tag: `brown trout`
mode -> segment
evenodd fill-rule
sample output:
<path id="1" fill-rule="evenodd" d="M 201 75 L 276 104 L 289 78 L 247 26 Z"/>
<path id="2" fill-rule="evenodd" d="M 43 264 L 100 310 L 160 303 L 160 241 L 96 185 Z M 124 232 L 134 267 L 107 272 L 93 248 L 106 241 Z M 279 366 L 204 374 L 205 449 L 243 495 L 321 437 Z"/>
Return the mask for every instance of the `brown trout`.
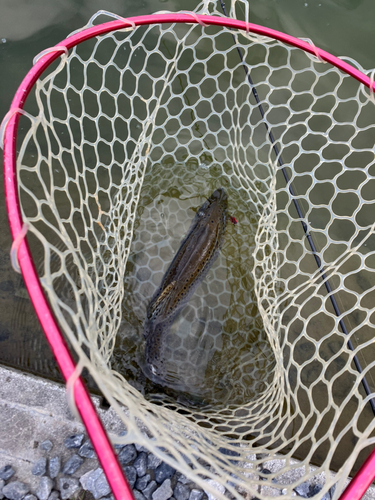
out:
<path id="1" fill-rule="evenodd" d="M 145 354 L 146 368 L 147 375 L 155 381 L 163 384 L 166 375 L 164 367 L 163 350 L 167 336 L 176 317 L 183 307 L 188 302 L 195 290 L 205 277 L 219 254 L 220 249 L 223 243 L 226 226 L 228 205 L 227 196 L 223 188 L 219 188 L 213 192 L 209 199 L 198 209 L 187 234 L 183 240 L 178 251 L 163 278 L 161 285 L 149 303 L 147 310 L 147 316 L 144 327 L 144 336 L 146 340 Z"/>

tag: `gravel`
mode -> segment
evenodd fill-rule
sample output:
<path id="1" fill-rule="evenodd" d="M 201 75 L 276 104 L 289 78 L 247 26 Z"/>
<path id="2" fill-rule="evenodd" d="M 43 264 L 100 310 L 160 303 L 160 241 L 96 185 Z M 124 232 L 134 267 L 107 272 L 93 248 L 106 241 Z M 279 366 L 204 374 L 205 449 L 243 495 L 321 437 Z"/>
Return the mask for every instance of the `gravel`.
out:
<path id="1" fill-rule="evenodd" d="M 28 494 L 22 499 L 25 500 L 38 500 L 36 496 L 32 494 L 28 493 L 30 494 Z"/>
<path id="2" fill-rule="evenodd" d="M 191 480 L 182 474 L 178 477 L 178 481 L 185 485 L 191 483 Z"/>
<path id="3" fill-rule="evenodd" d="M 173 493 L 173 491 L 171 487 L 171 481 L 170 479 L 166 479 L 158 489 L 156 489 L 152 495 L 152 500 L 166 500 L 170 499 Z"/>
<path id="4" fill-rule="evenodd" d="M 304 498 L 309 498 L 310 486 L 311 485 L 307 482 L 303 483 L 294 488 L 294 491 L 300 496 Z"/>
<path id="5" fill-rule="evenodd" d="M 39 448 L 45 451 L 49 452 L 51 451 L 53 447 L 53 443 L 49 440 L 46 440 L 41 443 L 40 442 Z"/>
<path id="6" fill-rule="evenodd" d="M 136 459 L 134 461 L 133 465 L 139 478 L 145 475 L 147 470 L 147 454 L 144 452 L 140 452 Z"/>
<path id="7" fill-rule="evenodd" d="M 48 468 L 49 472 L 49 477 L 51 477 L 53 479 L 57 477 L 60 471 L 61 467 L 61 461 L 60 457 L 56 456 L 57 457 L 54 457 L 49 460 L 49 464 Z"/>
<path id="8" fill-rule="evenodd" d="M 79 482 L 77 479 L 73 478 L 60 478 L 59 481 L 59 487 L 61 498 L 62 500 L 66 500 L 72 496 L 79 488 Z"/>
<path id="9" fill-rule="evenodd" d="M 136 489 L 142 491 L 146 488 L 149 483 L 151 479 L 151 478 L 150 474 L 145 474 L 145 475 L 141 477 L 136 481 L 135 486 Z"/>
<path id="10" fill-rule="evenodd" d="M 55 490 L 54 491 L 53 490 L 48 498 L 48 500 L 58 500 L 60 496 L 59 492 Z"/>
<path id="11" fill-rule="evenodd" d="M 14 481 L 4 486 L 3 491 L 4 496 L 8 499 L 11 500 L 21 500 L 30 490 L 29 486 L 24 483 L 18 481 Z"/>
<path id="12" fill-rule="evenodd" d="M 43 458 L 38 459 L 34 464 L 31 471 L 33 475 L 40 476 L 41 476 L 45 475 L 47 466 L 47 460 L 45 457 L 41 457 Z"/>
<path id="13" fill-rule="evenodd" d="M 190 489 L 185 485 L 184 485 L 178 481 L 174 489 L 173 493 L 176 500 L 188 500 L 190 493 Z"/>
<path id="14" fill-rule="evenodd" d="M 36 496 L 41 500 L 48 500 L 50 494 L 54 483 L 52 479 L 46 476 L 42 477 L 41 477 L 38 488 L 36 492 Z"/>
<path id="15" fill-rule="evenodd" d="M 90 442 L 83 433 L 67 437 L 63 442 L 66 449 L 61 455 L 49 456 L 49 452 L 54 448 L 54 443 L 47 440 L 42 442 L 39 447 L 43 456 L 33 464 L 31 469 L 34 476 L 40 476 L 39 484 L 36 491 L 31 490 L 29 485 L 16 480 L 17 473 L 9 463 L 0 469 L 0 500 L 75 500 L 82 497 L 82 492 L 87 491 L 90 499 L 99 500 L 114 500 L 113 496 L 103 471 L 97 464 L 95 452 Z M 132 490 L 135 500 L 216 500 L 217 496 L 204 488 L 202 490 L 188 478 L 150 452 L 143 446 L 128 444 L 115 447 L 118 451 L 118 458 Z M 311 498 L 320 493 L 322 486 L 313 480 L 302 483 L 294 488 L 294 495 L 298 498 Z M 206 483 L 222 494 L 228 494 L 223 486 L 211 478 L 206 478 Z M 236 457 L 237 451 L 221 449 L 223 456 Z M 259 466 L 260 477 L 264 479 L 271 471 Z M 334 492 L 333 487 L 321 500 L 331 500 Z M 79 469 L 84 463 L 85 474 L 80 475 Z M 64 466 L 60 467 L 63 459 Z"/>
<path id="16" fill-rule="evenodd" d="M 87 440 L 80 448 L 78 452 L 79 456 L 85 458 L 95 458 L 96 456 L 95 450 L 94 449 L 89 440 Z"/>
<path id="17" fill-rule="evenodd" d="M 97 479 L 94 484 L 93 495 L 96 500 L 101 498 L 111 493 L 111 490 L 109 486 L 105 475 L 103 470 Z"/>
<path id="18" fill-rule="evenodd" d="M 197 489 L 193 489 L 190 491 L 189 500 L 201 500 L 203 496 L 203 491 Z"/>
<path id="19" fill-rule="evenodd" d="M 82 444 L 83 440 L 85 436 L 84 434 L 78 434 L 69 437 L 65 439 L 64 443 L 65 447 L 69 449 L 80 448 Z"/>
<path id="20" fill-rule="evenodd" d="M 64 465 L 62 471 L 63 473 L 67 475 L 71 475 L 75 473 L 82 464 L 84 460 L 83 459 L 83 458 L 75 454 L 70 457 Z"/>
<path id="21" fill-rule="evenodd" d="M 141 445 L 140 445 L 136 443 L 135 446 L 136 450 L 139 452 L 144 452 L 149 453 L 148 449 L 145 446 Z"/>
<path id="22" fill-rule="evenodd" d="M 83 490 L 89 492 L 95 500 L 114 500 L 106 478 L 102 469 L 96 465 L 96 454 L 89 439 L 83 433 L 65 437 L 63 443 L 69 454 L 49 456 L 55 444 L 48 440 L 44 441 L 38 446 L 43 454 L 32 466 L 31 471 L 34 476 L 40 476 L 39 484 L 36 491 L 31 491 L 28 485 L 15 480 L 14 476 L 16 472 L 10 464 L 0 468 L 0 500 L 66 500 L 75 498 Z M 191 491 L 195 485 L 172 467 L 150 452 L 143 446 L 128 444 L 116 446 L 119 461 L 136 500 L 207 500 L 202 491 L 196 489 L 195 493 Z M 87 472 L 79 477 L 79 469 L 85 463 Z M 88 470 L 86 466 L 93 462 L 94 467 Z"/>
<path id="23" fill-rule="evenodd" d="M 223 485 L 219 483 L 218 483 L 212 479 L 208 479 L 204 481 L 219 492 L 223 494 L 225 493 L 225 489 Z M 207 491 L 208 500 L 216 500 L 216 498 L 212 493 L 208 492 Z"/>
<path id="24" fill-rule="evenodd" d="M 147 468 L 150 469 L 156 469 L 162 462 L 162 461 L 158 456 L 157 458 L 154 454 L 150 453 L 148 456 L 148 463 Z"/>
<path id="25" fill-rule="evenodd" d="M 100 467 L 89 471 L 80 478 L 80 482 L 84 490 L 90 491 L 96 500 L 105 496 L 111 493 L 110 489 L 103 471 Z"/>
<path id="26" fill-rule="evenodd" d="M 128 481 L 130 487 L 133 488 L 135 484 L 137 477 L 136 469 L 132 466 L 125 466 L 123 469 L 126 477 Z"/>
<path id="27" fill-rule="evenodd" d="M 133 493 L 135 500 L 146 500 L 146 498 L 140 491 L 136 490 L 134 490 Z"/>
<path id="28" fill-rule="evenodd" d="M 300 497 L 305 498 L 311 498 L 316 495 L 321 491 L 322 487 L 322 486 L 318 484 L 314 484 L 310 482 L 304 482 L 294 488 L 294 490 Z M 327 493 L 329 500 L 330 496 L 329 493 Z"/>
<path id="29" fill-rule="evenodd" d="M 147 500 L 151 500 L 153 492 L 157 489 L 157 484 L 155 481 L 151 481 L 148 485 L 142 492 L 144 496 L 145 496 Z"/>
<path id="30" fill-rule="evenodd" d="M 137 457 L 137 452 L 134 446 L 135 445 L 130 444 L 125 446 L 119 451 L 118 458 L 119 461 L 122 466 L 126 465 L 132 461 Z"/>
<path id="31" fill-rule="evenodd" d="M 155 471 L 155 479 L 159 484 L 163 483 L 166 479 L 170 479 L 174 474 L 176 472 L 174 468 L 169 465 L 165 463 L 160 463 L 162 464 L 158 466 Z"/>
<path id="32" fill-rule="evenodd" d="M 11 478 L 15 473 L 14 469 L 10 466 L 12 465 L 5 465 L 4 467 L 0 468 L 0 479 L 5 480 L 5 481 Z"/>

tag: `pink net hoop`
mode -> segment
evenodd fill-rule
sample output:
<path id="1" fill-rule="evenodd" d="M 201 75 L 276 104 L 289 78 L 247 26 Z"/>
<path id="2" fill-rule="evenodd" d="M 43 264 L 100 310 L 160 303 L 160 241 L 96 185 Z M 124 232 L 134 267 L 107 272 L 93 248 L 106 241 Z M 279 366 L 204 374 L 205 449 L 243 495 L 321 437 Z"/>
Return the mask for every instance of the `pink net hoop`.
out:
<path id="1" fill-rule="evenodd" d="M 209 25 L 238 30 L 272 38 L 300 49 L 336 67 L 354 78 L 375 93 L 375 83 L 369 77 L 346 62 L 304 41 L 268 28 L 238 20 L 214 16 L 180 13 L 168 13 L 133 17 L 128 20 L 116 20 L 85 29 L 58 43 L 55 50 L 49 51 L 40 57 L 21 83 L 13 99 L 7 121 L 4 125 L 4 176 L 7 213 L 13 240 L 19 241 L 22 234 L 23 223 L 18 192 L 16 169 L 16 140 L 20 115 L 18 109 L 22 110 L 28 95 L 43 71 L 55 60 L 71 48 L 86 40 L 114 31 L 137 26 L 168 23 L 191 23 Z M 21 237 L 17 253 L 19 265 L 32 302 L 39 320 L 66 382 L 74 375 L 76 367 L 51 310 L 37 274 L 26 239 Z M 78 378 L 74 385 L 74 397 L 77 408 L 95 449 L 116 500 L 132 498 L 131 490 L 124 476 L 102 424 L 95 410 L 82 380 Z M 342 500 L 353 499 L 360 499 L 375 477 L 375 450 L 374 450 L 341 496 Z"/>

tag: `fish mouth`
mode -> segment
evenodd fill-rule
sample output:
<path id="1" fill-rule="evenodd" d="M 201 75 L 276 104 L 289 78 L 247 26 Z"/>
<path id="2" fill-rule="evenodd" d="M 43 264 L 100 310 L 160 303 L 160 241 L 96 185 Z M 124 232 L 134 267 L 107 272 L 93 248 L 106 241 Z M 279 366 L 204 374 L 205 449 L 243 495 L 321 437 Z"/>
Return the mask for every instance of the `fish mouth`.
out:
<path id="1" fill-rule="evenodd" d="M 223 202 L 227 201 L 227 196 L 225 190 L 222 188 L 217 188 L 212 194 L 210 198 L 210 201 L 216 201 Z"/>

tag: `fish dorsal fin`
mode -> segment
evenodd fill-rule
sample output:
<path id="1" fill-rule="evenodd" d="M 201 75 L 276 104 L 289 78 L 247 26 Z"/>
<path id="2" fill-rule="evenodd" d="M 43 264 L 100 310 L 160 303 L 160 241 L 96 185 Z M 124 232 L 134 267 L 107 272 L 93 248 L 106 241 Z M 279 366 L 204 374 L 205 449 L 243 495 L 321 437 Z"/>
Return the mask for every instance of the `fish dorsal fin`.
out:
<path id="1" fill-rule="evenodd" d="M 176 281 L 173 281 L 164 289 L 160 295 L 152 305 L 150 309 L 150 317 L 154 317 L 161 313 L 164 309 L 173 290 L 176 284 Z"/>

